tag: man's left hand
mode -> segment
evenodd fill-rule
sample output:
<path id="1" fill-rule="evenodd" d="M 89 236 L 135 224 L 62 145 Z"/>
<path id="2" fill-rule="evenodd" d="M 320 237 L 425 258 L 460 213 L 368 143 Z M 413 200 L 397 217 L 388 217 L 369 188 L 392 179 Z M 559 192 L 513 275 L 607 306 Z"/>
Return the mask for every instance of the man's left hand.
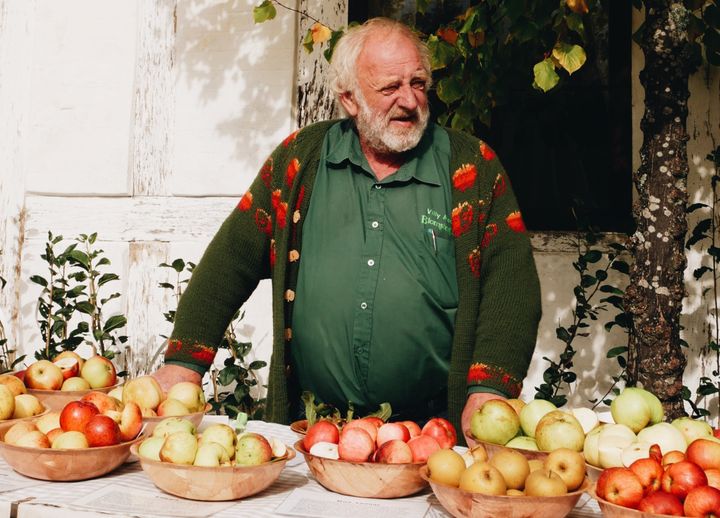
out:
<path id="1" fill-rule="evenodd" d="M 461 421 L 462 431 L 465 437 L 468 447 L 472 447 L 477 444 L 470 431 L 470 424 L 473 413 L 488 400 L 493 399 L 507 399 L 494 393 L 480 392 L 470 394 L 467 398 L 466 403 L 461 416 Z"/>

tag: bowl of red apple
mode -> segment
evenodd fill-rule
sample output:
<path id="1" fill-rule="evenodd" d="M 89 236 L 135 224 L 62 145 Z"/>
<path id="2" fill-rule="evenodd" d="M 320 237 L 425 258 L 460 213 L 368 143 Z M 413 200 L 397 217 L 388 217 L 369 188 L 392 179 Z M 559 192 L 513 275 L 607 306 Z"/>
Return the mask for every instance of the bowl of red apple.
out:
<path id="1" fill-rule="evenodd" d="M 433 418 L 421 428 L 418 424 L 412 421 L 385 422 L 377 417 L 365 417 L 347 422 L 340 427 L 333 421 L 321 419 L 309 426 L 304 437 L 295 443 L 295 447 L 304 457 L 310 471 L 314 477 L 323 487 L 334 492 L 352 496 L 371 498 L 395 498 L 415 494 L 427 488 L 427 483 L 420 475 L 420 469 L 432 453 L 443 448 L 452 448 L 456 443 L 456 431 L 450 422 L 442 418 Z"/>
<path id="2" fill-rule="evenodd" d="M 51 481 L 73 481 L 94 478 L 105 474 L 115 469 L 128 459 L 131 445 L 138 439 L 142 426 L 142 418 L 139 407 L 132 403 L 120 407 L 103 405 L 105 398 L 112 399 L 102 392 L 90 392 L 81 400 L 70 402 L 59 411 L 50 411 L 32 420 L 23 420 L 0 432 L 0 452 L 8 464 L 17 472 L 28 477 Z"/>
<path id="3" fill-rule="evenodd" d="M 433 492 L 443 507 L 455 517 L 470 518 L 483 518 L 509 516 L 521 516 L 525 518 L 562 518 L 571 512 L 584 492 L 588 490 L 592 484 L 586 475 L 584 458 L 581 453 L 570 449 L 556 449 L 542 459 L 534 458 L 522 451 L 508 448 L 488 452 L 482 445 L 476 445 L 462 455 L 453 450 L 440 450 L 432 454 L 420 471 L 420 476 L 430 484 Z"/>
<path id="4" fill-rule="evenodd" d="M 182 417 L 169 417 L 158 423 L 150 436 L 132 447 L 131 451 L 139 458 L 143 471 L 159 489 L 176 496 L 193 500 L 212 501 L 238 500 L 259 493 L 275 482 L 288 461 L 295 457 L 295 452 L 277 439 L 250 432 L 237 434 L 233 428 L 226 424 L 216 423 L 209 425 L 200 433 L 192 422 Z"/>

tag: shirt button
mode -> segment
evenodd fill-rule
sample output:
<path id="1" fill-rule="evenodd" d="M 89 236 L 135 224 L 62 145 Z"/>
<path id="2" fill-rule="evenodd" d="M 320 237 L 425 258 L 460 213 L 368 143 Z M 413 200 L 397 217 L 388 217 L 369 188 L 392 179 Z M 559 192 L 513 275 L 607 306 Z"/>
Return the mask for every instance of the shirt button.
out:
<path id="1" fill-rule="evenodd" d="M 368 306 L 366 302 L 362 302 L 360 305 L 361 309 L 367 309 L 367 305 Z"/>
<path id="2" fill-rule="evenodd" d="M 368 260 L 367 264 L 372 267 L 373 265 L 374 267 L 375 261 L 373 259 L 369 259 L 371 260 Z"/>
<path id="3" fill-rule="evenodd" d="M 377 221 L 373 221 L 371 224 L 372 229 L 373 228 L 377 228 L 379 227 L 379 223 Z"/>
<path id="4" fill-rule="evenodd" d="M 376 189 L 381 189 L 382 187 L 381 185 L 377 184 L 373 187 Z"/>

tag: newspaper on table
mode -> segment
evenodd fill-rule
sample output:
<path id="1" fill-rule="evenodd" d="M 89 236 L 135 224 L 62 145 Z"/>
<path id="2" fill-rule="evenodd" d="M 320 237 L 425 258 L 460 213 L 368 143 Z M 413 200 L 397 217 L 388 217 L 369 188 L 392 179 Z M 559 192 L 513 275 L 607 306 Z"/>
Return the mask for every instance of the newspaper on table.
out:
<path id="1" fill-rule="evenodd" d="M 290 516 L 335 518 L 339 516 L 346 518 L 365 518 L 369 516 L 376 518 L 396 518 L 400 516 L 408 518 L 423 518 L 430 508 L 430 504 L 427 500 L 379 499 L 352 497 L 329 492 L 319 492 L 296 489 L 275 509 L 276 513 Z"/>

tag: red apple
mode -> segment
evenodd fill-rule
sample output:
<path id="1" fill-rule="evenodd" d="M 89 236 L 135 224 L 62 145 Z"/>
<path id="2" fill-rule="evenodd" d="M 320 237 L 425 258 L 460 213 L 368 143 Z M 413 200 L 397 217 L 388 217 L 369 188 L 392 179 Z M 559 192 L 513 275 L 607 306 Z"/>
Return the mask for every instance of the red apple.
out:
<path id="1" fill-rule="evenodd" d="M 384 424 L 386 422 L 381 419 L 381 418 L 374 416 L 368 416 L 361 418 L 364 420 L 368 421 L 373 424 L 378 428 Z"/>
<path id="2" fill-rule="evenodd" d="M 443 449 L 455 447 L 457 440 L 457 435 L 454 426 L 447 419 L 437 417 L 429 420 L 423 427 L 421 431 L 422 435 L 428 435 L 434 438 Z"/>
<path id="3" fill-rule="evenodd" d="M 120 435 L 120 429 L 118 425 L 113 419 L 108 416 L 100 414 L 96 414 L 87 422 L 83 432 L 86 437 L 90 447 L 111 446 L 121 442 Z"/>
<path id="4" fill-rule="evenodd" d="M 663 455 L 661 463 L 666 470 L 669 465 L 677 462 L 685 460 L 685 453 L 678 450 L 672 450 L 667 452 Z"/>
<path id="5" fill-rule="evenodd" d="M 407 427 L 410 433 L 410 437 L 411 439 L 420 435 L 421 435 L 421 429 L 419 425 L 415 422 L 410 420 L 405 420 L 400 423 Z"/>
<path id="6" fill-rule="evenodd" d="M 707 477 L 701 467 L 694 463 L 686 460 L 683 460 L 672 464 L 667 467 L 661 480 L 661 486 L 663 491 L 673 494 L 682 500 L 685 498 L 690 490 L 696 487 L 707 485 Z"/>
<path id="7" fill-rule="evenodd" d="M 654 458 L 647 458 L 637 459 L 629 467 L 638 477 L 643 486 L 645 495 L 660 489 L 662 476 L 663 476 L 664 470 L 660 462 L 659 462 Z"/>
<path id="8" fill-rule="evenodd" d="M 47 360 L 39 360 L 28 367 L 25 375 L 24 382 L 27 388 L 46 390 L 59 390 L 64 380 L 63 374 L 61 370 L 58 366 Z"/>
<path id="9" fill-rule="evenodd" d="M 700 438 L 693 441 L 688 447 L 685 453 L 686 459 L 697 464 L 704 470 L 712 468 L 720 469 L 720 443 L 714 440 L 704 439 Z"/>
<path id="10" fill-rule="evenodd" d="M 378 447 L 383 445 L 386 442 L 392 440 L 400 440 L 406 443 L 410 438 L 410 433 L 407 427 L 397 421 L 392 423 L 384 423 L 377 431 L 377 435 L 376 442 Z"/>
<path id="11" fill-rule="evenodd" d="M 711 468 L 704 470 L 708 480 L 708 485 L 720 489 L 720 469 Z"/>
<path id="12" fill-rule="evenodd" d="M 57 363 L 59 361 L 67 358 L 77 360 L 79 368 L 81 370 L 85 360 L 79 355 L 75 352 L 66 350 L 61 352 L 52 359 L 53 363 Z"/>
<path id="13" fill-rule="evenodd" d="M 412 462 L 419 463 L 425 463 L 431 454 L 440 449 L 440 446 L 434 438 L 428 435 L 419 435 L 419 436 L 411 438 L 407 443 L 411 450 L 413 459 Z"/>
<path id="14" fill-rule="evenodd" d="M 713 429 L 713 436 L 717 438 L 720 438 L 720 428 L 717 428 Z"/>
<path id="15" fill-rule="evenodd" d="M 96 391 L 91 391 L 83 396 L 81 400 L 93 403 L 98 409 L 100 413 L 104 414 L 109 410 L 120 411 L 122 408 L 122 403 L 118 400 L 102 392 Z"/>
<path id="16" fill-rule="evenodd" d="M 376 450 L 374 457 L 375 462 L 391 464 L 405 464 L 413 462 L 413 455 L 409 446 L 405 441 L 398 439 L 392 439 L 385 442 Z"/>
<path id="17" fill-rule="evenodd" d="M 676 496 L 662 491 L 656 491 L 645 496 L 640 502 L 637 508 L 640 511 L 647 513 L 676 516 L 684 516 L 683 504 Z"/>
<path id="18" fill-rule="evenodd" d="M 359 428 L 353 428 L 355 429 L 345 430 L 340 436 L 338 444 L 338 454 L 340 459 L 353 462 L 366 462 L 374 452 L 375 448 L 375 443 L 367 432 Z"/>
<path id="19" fill-rule="evenodd" d="M 86 424 L 94 416 L 100 412 L 94 404 L 86 401 L 74 401 L 67 404 L 60 413 L 60 427 L 65 431 L 76 431 L 83 432 Z"/>
<path id="20" fill-rule="evenodd" d="M 378 434 L 378 427 L 372 422 L 365 418 L 361 418 L 363 419 L 352 420 L 343 426 L 343 431 L 355 428 L 359 428 L 365 430 L 371 437 L 375 442 Z"/>
<path id="21" fill-rule="evenodd" d="M 303 446 L 308 453 L 313 445 L 318 442 L 327 442 L 337 444 L 339 440 L 339 431 L 337 426 L 333 422 L 326 420 L 319 420 L 312 425 L 308 430 L 303 440 Z"/>
<path id="22" fill-rule="evenodd" d="M 135 438 L 140 432 L 142 428 L 142 413 L 140 408 L 136 403 L 130 402 L 123 407 L 119 424 L 120 434 L 120 440 L 123 442 L 129 441 Z"/>
<path id="23" fill-rule="evenodd" d="M 79 376 L 80 365 L 78 361 L 73 358 L 66 357 L 59 359 L 54 359 L 53 363 L 59 367 L 63 375 L 64 380 L 67 380 L 68 378 L 75 377 Z"/>
<path id="24" fill-rule="evenodd" d="M 596 485 L 596 492 L 599 497 L 614 504 L 635 509 L 644 496 L 644 489 L 640 480 L 634 472 L 628 468 L 622 467 L 611 467 L 603 470 L 598 478 Z"/>
<path id="25" fill-rule="evenodd" d="M 652 444 L 649 449 L 649 457 L 654 459 L 657 460 L 662 466 L 662 457 L 663 457 L 661 448 L 660 448 L 659 444 Z"/>
<path id="26" fill-rule="evenodd" d="M 688 517 L 693 517 L 714 518 L 720 516 L 720 490 L 710 486 L 700 486 L 689 491 L 684 502 L 684 514 Z"/>

